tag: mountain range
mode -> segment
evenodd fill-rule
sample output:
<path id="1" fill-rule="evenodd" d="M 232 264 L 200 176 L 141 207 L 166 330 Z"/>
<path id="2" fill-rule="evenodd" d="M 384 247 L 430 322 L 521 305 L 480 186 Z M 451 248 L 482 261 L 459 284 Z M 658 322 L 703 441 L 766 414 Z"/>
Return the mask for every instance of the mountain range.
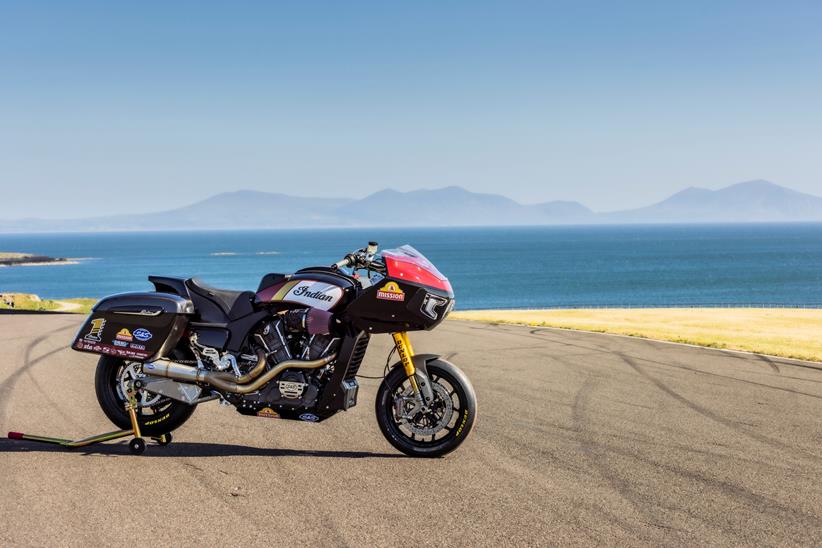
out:
<path id="1" fill-rule="evenodd" d="M 511 225 L 754 222 L 822 222 L 822 197 L 801 193 L 764 180 L 756 180 L 736 184 L 717 190 L 692 187 L 681 191 L 658 203 L 636 209 L 611 212 L 595 212 L 578 202 L 556 201 L 527 205 L 521 204 L 502 195 L 477 193 L 455 186 L 406 192 L 385 189 L 360 199 L 313 198 L 246 190 L 222 193 L 185 207 L 153 213 L 64 220 L 30 219 L 0 221 L 0 232 L 213 229 L 285 228 L 376 226 L 476 226 Z"/>

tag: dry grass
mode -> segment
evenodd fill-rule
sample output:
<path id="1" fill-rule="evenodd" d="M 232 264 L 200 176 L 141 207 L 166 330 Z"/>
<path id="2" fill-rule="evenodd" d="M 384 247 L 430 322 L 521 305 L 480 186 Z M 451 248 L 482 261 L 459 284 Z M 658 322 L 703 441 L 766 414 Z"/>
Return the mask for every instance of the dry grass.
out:
<path id="1" fill-rule="evenodd" d="M 459 311 L 451 314 L 449 318 L 500 323 L 510 323 L 603 332 L 717 348 L 739 350 L 784 357 L 822 362 L 822 310 L 800 309 L 712 309 L 616 309 Z"/>
<path id="2" fill-rule="evenodd" d="M 98 299 L 80 298 L 56 300 L 41 300 L 37 295 L 29 294 L 12 294 L 6 293 L 0 295 L 0 309 L 10 309 L 30 311 L 56 311 L 88 314 Z"/>

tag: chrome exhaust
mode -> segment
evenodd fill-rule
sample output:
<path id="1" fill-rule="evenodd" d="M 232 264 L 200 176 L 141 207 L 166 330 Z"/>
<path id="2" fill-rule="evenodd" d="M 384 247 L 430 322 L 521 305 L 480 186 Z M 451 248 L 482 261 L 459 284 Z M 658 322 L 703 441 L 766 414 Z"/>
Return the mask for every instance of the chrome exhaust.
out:
<path id="1" fill-rule="evenodd" d="M 258 390 L 286 369 L 292 368 L 307 369 L 314 369 L 325 366 L 336 358 L 336 354 L 315 360 L 308 361 L 300 360 L 287 360 L 279 363 L 261 375 L 260 372 L 266 367 L 266 359 L 263 351 L 257 351 L 258 363 L 249 373 L 238 378 L 224 372 L 215 372 L 203 370 L 163 358 L 144 364 L 144 372 L 149 375 L 168 378 L 189 383 L 204 383 L 209 384 L 227 392 L 238 394 L 247 394 Z"/>

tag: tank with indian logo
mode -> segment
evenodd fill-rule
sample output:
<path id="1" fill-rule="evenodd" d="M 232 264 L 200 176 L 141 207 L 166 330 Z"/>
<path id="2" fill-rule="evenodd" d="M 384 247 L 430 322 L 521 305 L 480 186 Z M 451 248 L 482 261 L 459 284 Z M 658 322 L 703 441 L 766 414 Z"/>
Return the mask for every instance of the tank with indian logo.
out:
<path id="1" fill-rule="evenodd" d="M 269 279 L 271 283 L 262 283 L 260 289 L 256 295 L 257 302 L 277 304 L 282 303 L 284 307 L 308 307 L 331 311 L 341 308 L 349 296 L 353 296 L 355 287 L 352 280 L 338 274 L 317 269 L 306 269 L 289 276 L 268 275 L 264 280 Z"/>

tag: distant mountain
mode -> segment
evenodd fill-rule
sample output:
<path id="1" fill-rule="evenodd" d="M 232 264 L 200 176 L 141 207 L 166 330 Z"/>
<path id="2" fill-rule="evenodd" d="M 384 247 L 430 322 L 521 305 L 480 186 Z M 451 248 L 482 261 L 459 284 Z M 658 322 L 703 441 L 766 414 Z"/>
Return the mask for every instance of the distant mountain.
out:
<path id="1" fill-rule="evenodd" d="M 551 205 L 558 202 L 527 207 L 501 195 L 475 193 L 456 186 L 451 186 L 439 189 L 401 192 L 394 190 L 384 190 L 348 204 L 337 212 L 352 215 L 360 224 L 384 226 L 430 226 L 453 225 L 463 226 L 552 224 L 580 220 L 572 217 L 572 212 L 582 211 L 591 214 L 590 210 L 577 203 L 561 203 L 569 205 L 556 207 L 552 212 Z"/>
<path id="2" fill-rule="evenodd" d="M 659 223 L 718 222 L 779 222 L 802 221 L 822 221 L 822 198 L 802 193 L 762 180 L 755 180 L 736 184 L 717 190 L 690 187 L 659 203 L 646 207 L 632 210 L 600 214 L 600 221 L 611 222 Z"/>
<path id="3" fill-rule="evenodd" d="M 548 218 L 558 223 L 566 222 L 571 223 L 591 222 L 596 218 L 596 214 L 588 208 L 578 202 L 570 201 L 552 201 L 529 206 L 538 212 L 542 218 Z"/>
<path id="4" fill-rule="evenodd" d="M 164 212 L 147 215 L 137 215 L 119 218 L 124 225 L 133 226 L 175 228 L 204 226 L 210 228 L 285 228 L 289 227 L 324 226 L 337 224 L 337 209 L 351 201 L 345 199 L 298 197 L 282 194 L 244 190 L 219 194 L 188 206 Z"/>
<path id="5" fill-rule="evenodd" d="M 163 230 L 204 229 L 285 228 L 293 227 L 330 226 L 339 224 L 337 210 L 351 200 L 343 199 L 296 197 L 282 194 L 243 190 L 234 192 L 222 193 L 184 207 L 155 213 L 97 217 L 85 219 L 58 220 L 26 219 L 14 221 L 0 221 L 0 231 L 12 232 L 41 231 Z"/>
<path id="6" fill-rule="evenodd" d="M 597 214 L 578 202 L 554 201 L 526 206 L 501 195 L 477 193 L 455 186 L 406 192 L 386 189 L 360 199 L 313 198 L 246 190 L 219 194 L 187 206 L 157 213 L 99 217 L 75 220 L 54 220 L 32 219 L 0 221 L 0 232 L 212 229 L 377 226 L 468 226 L 635 223 L 767 222 L 822 221 L 822 198 L 798 192 L 766 181 L 758 180 L 736 184 L 719 190 L 688 188 L 657 204 L 633 210 Z"/>

